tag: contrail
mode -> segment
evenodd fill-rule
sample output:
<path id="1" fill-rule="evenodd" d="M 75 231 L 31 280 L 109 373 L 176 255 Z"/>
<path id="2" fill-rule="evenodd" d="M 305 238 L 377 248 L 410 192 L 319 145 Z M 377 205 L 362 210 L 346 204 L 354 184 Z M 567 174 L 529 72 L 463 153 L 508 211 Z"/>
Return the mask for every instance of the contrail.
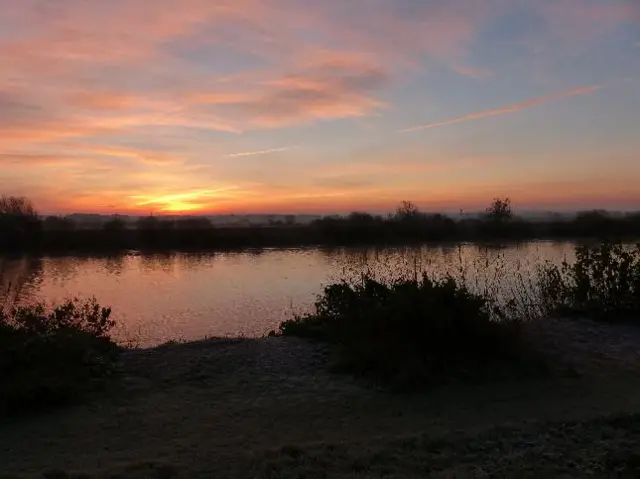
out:
<path id="1" fill-rule="evenodd" d="M 295 146 L 288 146 L 286 147 L 269 149 L 265 150 L 242 152 L 225 155 L 225 157 L 229 158 L 240 157 L 252 156 L 261 155 L 290 150 L 297 147 Z"/>
<path id="2" fill-rule="evenodd" d="M 591 93 L 603 87 L 603 85 L 593 85 L 591 86 L 582 87 L 550 95 L 536 98 L 494 109 L 472 113 L 459 117 L 451 119 L 431 122 L 404 129 L 399 131 L 404 133 L 417 131 L 442 126 L 450 125 L 483 118 L 493 116 L 517 112 L 524 109 L 537 106 L 541 104 L 560 99 L 579 95 L 583 95 Z"/>

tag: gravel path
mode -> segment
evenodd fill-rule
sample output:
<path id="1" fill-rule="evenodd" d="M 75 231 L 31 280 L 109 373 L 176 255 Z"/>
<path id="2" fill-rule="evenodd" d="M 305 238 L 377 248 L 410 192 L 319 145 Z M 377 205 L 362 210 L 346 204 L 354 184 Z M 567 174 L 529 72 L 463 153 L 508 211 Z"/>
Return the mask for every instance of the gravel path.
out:
<path id="1" fill-rule="evenodd" d="M 550 358 L 552 363 L 568 366 L 580 374 L 587 374 L 610 373 L 614 370 L 620 372 L 640 372 L 640 330 L 637 326 L 625 324 L 611 324 L 582 319 L 547 318 L 527 323 L 524 333 L 526 340 L 530 341 L 534 347 L 542 351 Z"/>

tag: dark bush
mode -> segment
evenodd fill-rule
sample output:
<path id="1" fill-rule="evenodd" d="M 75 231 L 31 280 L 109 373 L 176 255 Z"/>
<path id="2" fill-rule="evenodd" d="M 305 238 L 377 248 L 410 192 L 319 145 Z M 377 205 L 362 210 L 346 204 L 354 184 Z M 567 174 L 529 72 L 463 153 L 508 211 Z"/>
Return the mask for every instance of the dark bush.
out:
<path id="1" fill-rule="evenodd" d="M 0 415 L 45 409 L 78 400 L 97 387 L 103 385 L 105 379 L 111 375 L 119 348 L 107 335 L 114 324 L 110 318 L 110 309 L 101 307 L 95 300 L 81 301 L 76 299 L 69 301 L 49 310 L 41 304 L 26 306 L 9 305 L 0 308 Z"/>
<path id="2" fill-rule="evenodd" d="M 354 284 L 343 282 L 326 287 L 323 294 L 318 297 L 313 314 L 294 318 L 281 324 L 279 334 L 287 336 L 300 336 L 329 342 L 337 346 L 339 366 L 349 371 L 388 381 L 395 386 L 415 388 L 446 380 L 452 376 L 469 376 L 476 377 L 508 370 L 522 358 L 519 341 L 519 322 L 493 318 L 491 302 L 483 297 L 472 293 L 452 279 L 436 282 L 425 275 L 420 279 L 404 279 L 387 282 L 381 282 L 366 274 L 360 283 Z"/>
<path id="3" fill-rule="evenodd" d="M 604 243 L 596 247 L 582 246 L 576 247 L 576 263 L 563 262 L 560 266 L 548 263 L 540 271 L 540 288 L 544 301 L 550 310 L 562 314 L 581 315 L 595 319 L 611 321 L 626 320 L 640 321 L 640 245 L 633 247 L 626 247 L 619 243 Z"/>

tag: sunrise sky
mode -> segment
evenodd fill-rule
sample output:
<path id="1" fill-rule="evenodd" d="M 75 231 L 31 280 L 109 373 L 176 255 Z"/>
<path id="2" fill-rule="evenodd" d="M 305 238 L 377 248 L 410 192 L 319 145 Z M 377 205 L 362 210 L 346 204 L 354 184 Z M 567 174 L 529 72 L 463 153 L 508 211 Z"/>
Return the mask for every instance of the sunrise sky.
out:
<path id="1" fill-rule="evenodd" d="M 483 208 L 495 195 L 511 195 L 516 208 L 575 209 L 587 208 L 640 209 L 640 0 L 4 0 L 0 0 L 0 194 L 27 196 L 45 213 L 91 212 L 110 213 L 190 212 L 217 213 L 388 211 L 405 198 L 428 210 Z"/>

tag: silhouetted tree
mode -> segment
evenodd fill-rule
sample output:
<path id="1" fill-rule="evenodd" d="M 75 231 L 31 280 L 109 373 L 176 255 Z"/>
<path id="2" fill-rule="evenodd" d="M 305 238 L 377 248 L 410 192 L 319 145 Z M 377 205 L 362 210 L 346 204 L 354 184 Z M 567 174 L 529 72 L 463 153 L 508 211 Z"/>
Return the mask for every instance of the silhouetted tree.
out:
<path id="1" fill-rule="evenodd" d="M 114 233 L 118 233 L 126 230 L 126 224 L 121 218 L 116 216 L 110 220 L 104 223 L 103 228 L 106 232 Z"/>
<path id="2" fill-rule="evenodd" d="M 580 211 L 574 219 L 574 230 L 581 235 L 587 235 L 591 236 L 604 237 L 614 233 L 613 228 L 615 221 L 608 212 L 602 210 Z"/>
<path id="3" fill-rule="evenodd" d="M 37 218 L 37 214 L 32 202 L 25 197 L 3 196 L 0 197 L 0 215 L 3 217 Z"/>
<path id="4" fill-rule="evenodd" d="M 357 225 L 365 224 L 369 224 L 374 223 L 375 219 L 371 214 L 360 212 L 351 212 L 347 218 L 347 221 L 353 224 Z"/>
<path id="5" fill-rule="evenodd" d="M 610 214 L 606 211 L 602 210 L 593 210 L 589 211 L 584 211 L 578 212 L 575 219 L 577 222 L 588 223 L 595 223 L 609 220 L 611 218 Z"/>
<path id="6" fill-rule="evenodd" d="M 136 226 L 137 229 L 143 231 L 152 231 L 160 228 L 160 221 L 155 217 L 149 216 L 138 219 Z"/>
<path id="7" fill-rule="evenodd" d="M 212 222 L 207 218 L 201 217 L 203 218 L 187 218 L 176 221 L 176 227 L 181 230 L 201 230 L 208 229 L 212 228 Z"/>
<path id="8" fill-rule="evenodd" d="M 43 223 L 45 231 L 73 231 L 76 227 L 76 223 L 72 220 L 66 217 L 56 216 L 48 216 Z"/>
<path id="9" fill-rule="evenodd" d="M 166 219 L 161 219 L 163 220 L 159 220 L 158 224 L 161 231 L 165 231 L 165 232 L 174 230 L 176 225 L 175 221 L 174 220 Z"/>
<path id="10" fill-rule="evenodd" d="M 489 220 L 495 222 L 504 222 L 509 220 L 513 218 L 513 215 L 511 205 L 511 201 L 509 197 L 502 198 L 496 197 L 493 201 L 491 205 L 486 211 L 486 215 Z"/>
<path id="11" fill-rule="evenodd" d="M 415 204 L 410 201 L 405 200 L 400 203 L 396 210 L 395 219 L 402 221 L 415 220 L 419 218 L 421 214 L 418 208 Z"/>
<path id="12" fill-rule="evenodd" d="M 2 236 L 2 244 L 11 247 L 22 245 L 32 244 L 39 239 L 39 235 L 42 229 L 42 224 L 31 201 L 24 197 L 2 196 L 0 199 L 0 236 Z"/>

